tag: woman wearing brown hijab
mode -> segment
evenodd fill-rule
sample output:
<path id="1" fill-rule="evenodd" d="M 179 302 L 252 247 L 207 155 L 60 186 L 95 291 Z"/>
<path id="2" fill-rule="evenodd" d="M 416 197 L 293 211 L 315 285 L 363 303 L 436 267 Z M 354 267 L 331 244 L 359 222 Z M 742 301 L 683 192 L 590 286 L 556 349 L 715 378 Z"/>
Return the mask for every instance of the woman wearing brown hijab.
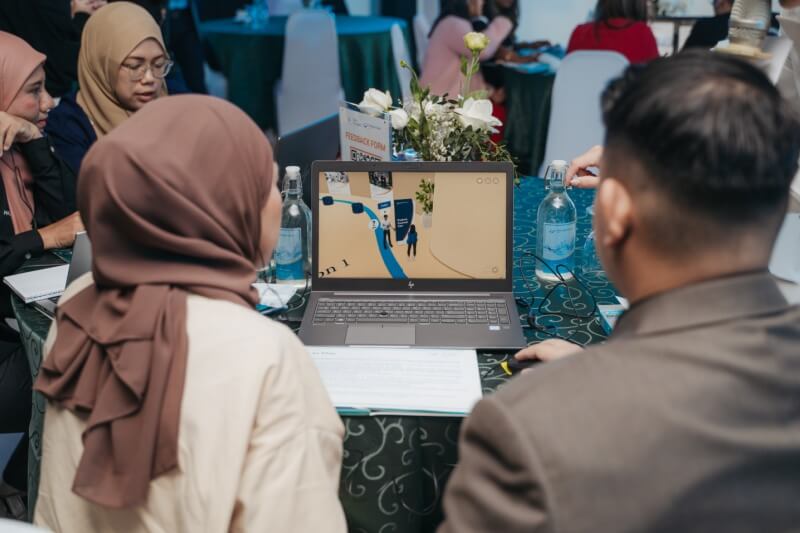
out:
<path id="1" fill-rule="evenodd" d="M 343 428 L 306 350 L 289 329 L 258 314 L 254 309 L 257 297 L 251 286 L 258 265 L 271 255 L 279 229 L 281 207 L 270 146 L 258 127 L 232 104 L 206 96 L 175 96 L 150 104 L 96 143 L 87 156 L 78 184 L 78 204 L 93 246 L 93 272 L 75 281 L 65 292 L 45 348 L 46 355 L 36 387 L 49 399 L 45 419 L 42 472 L 34 522 L 59 532 L 244 531 L 346 531 L 338 494 Z"/>
<path id="2" fill-rule="evenodd" d="M 166 93 L 165 78 L 173 65 L 168 56 L 160 28 L 151 15 L 143 8 L 130 2 L 114 2 L 99 9 L 91 17 L 83 30 L 78 63 L 79 90 L 76 95 L 65 95 L 51 114 L 47 133 L 51 138 L 57 152 L 77 174 L 83 158 L 93 143 L 100 137 L 107 134 L 143 106 Z"/>
<path id="3" fill-rule="evenodd" d="M 82 228 L 78 215 L 67 216 L 75 212 L 75 176 L 52 152 L 48 140 L 41 133 L 53 101 L 44 88 L 45 77 L 43 64 L 46 58 L 20 39 L 8 33 L 0 32 L 0 277 L 11 274 L 33 255 L 40 255 L 44 250 L 73 244 L 76 232 Z M 5 285 L 0 285 L 0 433 L 27 432 L 31 406 L 30 373 L 27 360 L 22 350 L 18 333 L 7 326 L 5 319 L 14 317 L 10 306 L 10 293 Z M 5 473 L 0 471 L 0 486 L 3 480 L 24 491 L 26 478 L 26 446 L 24 441 Z"/>

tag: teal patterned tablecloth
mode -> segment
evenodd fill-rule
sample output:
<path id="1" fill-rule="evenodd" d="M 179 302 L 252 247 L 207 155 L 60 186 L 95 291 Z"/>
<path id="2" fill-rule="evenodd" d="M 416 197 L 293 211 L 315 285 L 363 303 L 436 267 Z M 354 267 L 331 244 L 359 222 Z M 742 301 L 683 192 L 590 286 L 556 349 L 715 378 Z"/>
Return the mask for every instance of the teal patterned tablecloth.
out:
<path id="1" fill-rule="evenodd" d="M 457 460 L 457 443 L 462 419 L 449 417 L 381 416 L 369 417 L 343 416 L 346 431 L 340 493 L 350 531 L 354 533 L 405 533 L 434 531 L 443 518 L 441 500 L 446 483 Z M 557 289 L 543 305 L 541 301 L 551 286 L 542 286 L 534 277 L 534 261 L 525 253 L 535 251 L 536 233 L 536 210 L 545 193 L 543 181 L 536 178 L 525 178 L 515 191 L 514 208 L 514 294 L 529 306 L 533 295 L 533 309 L 548 312 L 565 312 L 575 315 L 585 315 L 593 308 L 589 290 L 598 303 L 616 303 L 614 289 L 602 275 L 584 281 L 585 287 L 571 285 L 571 298 L 566 298 L 566 289 Z M 534 329 L 524 326 L 529 344 L 557 335 L 581 344 L 596 342 L 606 337 L 597 319 L 565 318 L 556 314 L 537 314 Z M 43 344 L 51 320 L 14 297 L 13 302 L 33 375 L 37 374 L 41 361 Z M 34 399 L 34 410 L 31 425 L 29 480 L 31 513 L 38 484 L 44 402 L 38 395 Z M 479 365 L 484 393 L 489 394 L 509 380 L 498 365 L 513 354 L 479 353 Z M 570 194 L 579 212 L 577 236 L 578 257 L 591 225 L 585 209 L 593 202 L 594 192 L 573 190 Z M 520 311 L 524 317 L 529 307 L 521 306 Z"/>

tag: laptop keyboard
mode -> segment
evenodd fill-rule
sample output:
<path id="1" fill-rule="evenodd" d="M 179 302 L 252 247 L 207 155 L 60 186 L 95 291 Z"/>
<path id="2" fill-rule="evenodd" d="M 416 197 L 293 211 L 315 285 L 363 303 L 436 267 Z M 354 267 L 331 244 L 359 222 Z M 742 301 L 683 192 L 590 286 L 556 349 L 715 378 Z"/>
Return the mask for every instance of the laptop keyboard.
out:
<path id="1" fill-rule="evenodd" d="M 458 300 L 437 299 L 433 300 L 412 300 L 340 299 L 323 298 L 318 301 L 313 318 L 314 324 L 385 323 L 424 324 L 476 324 L 505 325 L 509 324 L 509 313 L 504 299 Z"/>

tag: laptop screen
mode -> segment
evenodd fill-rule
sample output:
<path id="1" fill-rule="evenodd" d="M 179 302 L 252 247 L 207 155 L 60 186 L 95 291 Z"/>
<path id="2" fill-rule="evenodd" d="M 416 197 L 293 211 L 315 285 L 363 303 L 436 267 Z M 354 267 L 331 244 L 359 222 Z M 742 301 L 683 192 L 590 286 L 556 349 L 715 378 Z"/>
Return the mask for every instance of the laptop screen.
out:
<path id="1" fill-rule="evenodd" d="M 382 280 L 503 280 L 507 274 L 507 178 L 507 173 L 498 170 L 482 171 L 479 165 L 468 171 L 319 171 L 318 176 L 318 277 L 328 279 L 347 278 Z"/>

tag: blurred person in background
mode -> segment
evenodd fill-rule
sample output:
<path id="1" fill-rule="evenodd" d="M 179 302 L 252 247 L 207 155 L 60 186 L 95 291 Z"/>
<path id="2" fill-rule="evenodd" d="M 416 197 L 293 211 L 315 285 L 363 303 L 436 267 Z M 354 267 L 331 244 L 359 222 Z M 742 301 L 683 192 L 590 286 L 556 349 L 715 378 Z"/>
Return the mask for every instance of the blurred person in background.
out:
<path id="1" fill-rule="evenodd" d="M 432 27 L 430 38 L 422 69 L 421 84 L 431 86 L 433 94 L 441 95 L 448 94 L 451 99 L 457 97 L 462 91 L 461 57 L 470 57 L 471 53 L 464 44 L 464 36 L 473 30 L 472 20 L 481 16 L 484 8 L 484 0 L 444 0 L 440 14 Z M 495 56 L 503 41 L 509 37 L 513 29 L 513 23 L 507 16 L 499 15 L 492 20 L 483 32 L 489 38 L 489 44 L 480 54 L 481 60 L 486 60 Z M 472 78 L 470 91 L 490 89 L 480 72 Z"/>
<path id="2" fill-rule="evenodd" d="M 149 102 L 166 94 L 165 78 L 172 66 L 159 26 L 148 11 L 130 2 L 113 2 L 101 9 L 90 19 L 83 32 L 79 62 L 80 91 L 65 96 L 51 114 L 46 130 L 58 155 L 78 174 L 83 157 L 98 138 L 103 136 Z"/>
<path id="3" fill-rule="evenodd" d="M 45 70 L 47 91 L 52 96 L 58 98 L 73 90 L 77 79 L 77 67 L 81 32 L 89 17 L 108 2 L 104 0 L 1 0 L 0 4 L 0 31 L 5 31 L 16 35 L 24 40 L 36 50 L 46 55 Z"/>
<path id="4" fill-rule="evenodd" d="M 597 0 L 594 21 L 577 26 L 572 32 L 567 49 L 567 54 L 581 50 L 602 50 L 619 52 L 633 64 L 648 62 L 658 57 L 659 53 L 655 37 L 647 23 L 649 19 L 649 0 Z"/>
<path id="5" fill-rule="evenodd" d="M 712 4 L 714 11 L 713 17 L 699 19 L 694 25 L 691 32 L 684 45 L 684 49 L 688 49 L 694 47 L 699 47 L 709 49 L 715 46 L 720 41 L 727 39 L 729 28 L 730 15 L 734 0 L 712 0 Z"/>

